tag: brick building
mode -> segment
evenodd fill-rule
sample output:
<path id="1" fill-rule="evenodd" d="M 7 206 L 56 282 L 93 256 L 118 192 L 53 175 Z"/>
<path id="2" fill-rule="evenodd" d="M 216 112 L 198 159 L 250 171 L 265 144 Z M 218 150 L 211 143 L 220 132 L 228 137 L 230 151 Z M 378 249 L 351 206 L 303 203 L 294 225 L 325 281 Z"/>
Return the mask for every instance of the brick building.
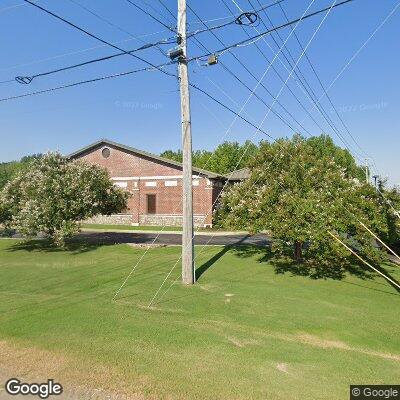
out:
<path id="1" fill-rule="evenodd" d="M 182 164 L 127 146 L 103 139 L 68 155 L 72 159 L 77 159 L 104 167 L 108 170 L 111 178 L 116 185 L 127 190 L 131 193 L 127 208 L 123 214 L 107 216 L 99 216 L 89 221 L 95 223 L 129 224 L 136 225 L 182 225 Z M 212 216 L 217 198 L 228 178 L 225 176 L 197 168 L 193 168 L 193 188 L 194 222 L 196 226 L 212 226 Z"/>

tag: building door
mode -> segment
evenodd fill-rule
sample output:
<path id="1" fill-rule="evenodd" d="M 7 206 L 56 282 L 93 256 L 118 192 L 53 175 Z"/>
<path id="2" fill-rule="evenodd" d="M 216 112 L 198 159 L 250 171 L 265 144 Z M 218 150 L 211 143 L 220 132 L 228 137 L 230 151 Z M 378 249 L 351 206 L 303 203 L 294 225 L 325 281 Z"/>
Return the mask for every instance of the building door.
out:
<path id="1" fill-rule="evenodd" d="M 147 194 L 147 214 L 156 214 L 156 195 L 154 194 Z"/>

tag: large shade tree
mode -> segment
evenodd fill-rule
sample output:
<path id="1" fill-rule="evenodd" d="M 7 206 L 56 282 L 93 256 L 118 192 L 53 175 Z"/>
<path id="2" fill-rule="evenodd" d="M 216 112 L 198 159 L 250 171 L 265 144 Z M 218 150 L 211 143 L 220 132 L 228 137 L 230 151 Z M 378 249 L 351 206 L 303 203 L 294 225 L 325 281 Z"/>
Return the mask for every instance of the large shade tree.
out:
<path id="1" fill-rule="evenodd" d="M 249 165 L 251 174 L 249 179 L 234 186 L 223 195 L 218 213 L 218 223 L 227 228 L 237 228 L 257 232 L 266 230 L 271 233 L 273 240 L 272 250 L 275 255 L 275 261 L 302 264 L 308 268 L 313 276 L 340 275 L 355 262 L 350 252 L 328 235 L 329 231 L 338 236 L 371 262 L 377 265 L 381 262 L 384 256 L 371 239 L 371 235 L 359 224 L 360 220 L 385 239 L 389 234 L 384 210 L 373 187 L 365 182 L 365 175 L 348 151 L 335 146 L 330 137 L 322 136 L 307 140 L 297 135 L 290 139 L 282 139 L 272 143 L 262 142 L 258 152 Z"/>
<path id="2" fill-rule="evenodd" d="M 16 174 L 14 178 L 8 182 L 0 193 L 0 221 L 7 226 L 15 229 L 27 236 L 33 236 L 41 232 L 47 234 L 56 245 L 64 245 L 65 239 L 76 233 L 79 229 L 79 222 L 98 214 L 109 214 L 119 212 L 126 207 L 128 193 L 114 186 L 106 170 L 96 165 L 91 165 L 78 161 L 69 161 L 58 153 L 49 153 L 36 159 L 25 169 Z"/>

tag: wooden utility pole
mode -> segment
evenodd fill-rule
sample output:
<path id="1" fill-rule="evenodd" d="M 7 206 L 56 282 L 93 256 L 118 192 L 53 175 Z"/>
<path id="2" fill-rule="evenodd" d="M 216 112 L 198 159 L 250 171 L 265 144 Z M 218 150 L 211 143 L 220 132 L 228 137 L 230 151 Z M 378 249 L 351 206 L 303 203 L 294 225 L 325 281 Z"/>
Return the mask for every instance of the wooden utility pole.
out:
<path id="1" fill-rule="evenodd" d="M 177 20 L 178 34 L 178 42 L 182 53 L 179 57 L 179 76 L 180 84 L 181 106 L 182 136 L 183 168 L 183 200 L 182 204 L 183 208 L 182 256 L 182 282 L 185 284 L 193 284 L 195 281 L 194 262 L 193 257 L 194 252 L 193 239 L 193 204 L 192 181 L 192 139 L 191 130 L 190 101 L 189 84 L 187 60 L 186 25 L 186 0 L 178 0 L 178 16 Z"/>

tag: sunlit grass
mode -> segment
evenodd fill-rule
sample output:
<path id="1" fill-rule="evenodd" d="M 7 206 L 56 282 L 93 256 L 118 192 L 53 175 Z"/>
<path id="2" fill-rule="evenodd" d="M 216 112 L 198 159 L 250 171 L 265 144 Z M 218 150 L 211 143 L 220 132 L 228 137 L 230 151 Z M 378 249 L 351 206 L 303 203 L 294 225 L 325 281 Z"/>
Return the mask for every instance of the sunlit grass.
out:
<path id="1" fill-rule="evenodd" d="M 277 274 L 269 262 L 259 262 L 262 253 L 215 247 L 206 248 L 199 254 L 196 263 L 201 275 L 194 287 L 184 287 L 179 282 L 179 262 L 150 309 L 147 305 L 179 257 L 180 247 L 155 248 L 149 251 L 115 301 L 113 295 L 145 250 L 124 245 L 104 246 L 86 246 L 78 244 L 66 251 L 45 248 L 42 242 L 33 242 L 30 246 L 13 240 L 0 240 L 0 339 L 24 347 L 30 346 L 73 357 L 81 375 L 90 377 L 97 365 L 108 366 L 124 378 L 122 384 L 114 380 L 113 375 L 104 375 L 104 385 L 116 390 L 122 385 L 127 392 L 140 390 L 147 396 L 189 399 L 347 399 L 349 385 L 367 383 L 383 384 L 400 382 L 399 294 L 381 278 L 364 280 L 351 275 L 342 280 L 313 280 L 306 277 Z M 385 267 L 398 279 L 399 267 Z M 83 368 L 88 362 L 93 368 Z"/>

